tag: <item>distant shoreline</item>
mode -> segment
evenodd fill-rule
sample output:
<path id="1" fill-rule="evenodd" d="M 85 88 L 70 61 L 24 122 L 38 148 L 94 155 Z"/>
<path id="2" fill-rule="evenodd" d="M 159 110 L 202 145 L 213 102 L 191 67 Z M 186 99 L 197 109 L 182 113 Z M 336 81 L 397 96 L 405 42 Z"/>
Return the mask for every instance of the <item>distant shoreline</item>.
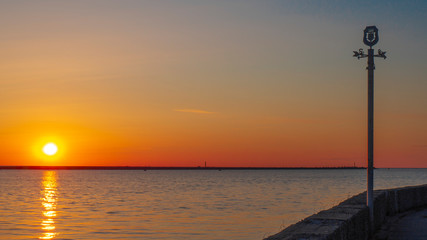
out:
<path id="1" fill-rule="evenodd" d="M 145 170 L 143 171 L 150 170 L 313 170 L 348 169 L 367 169 L 364 167 L 153 167 L 141 166 L 137 167 L 131 166 L 0 166 L 0 170 Z"/>

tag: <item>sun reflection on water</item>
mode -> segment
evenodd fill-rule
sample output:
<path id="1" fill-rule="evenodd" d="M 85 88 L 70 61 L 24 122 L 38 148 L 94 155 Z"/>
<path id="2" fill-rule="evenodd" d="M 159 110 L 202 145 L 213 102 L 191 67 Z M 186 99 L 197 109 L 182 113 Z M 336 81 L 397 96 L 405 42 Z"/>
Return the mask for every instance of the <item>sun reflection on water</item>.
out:
<path id="1" fill-rule="evenodd" d="M 43 184 L 42 199 L 41 197 L 43 209 L 42 213 L 44 218 L 42 220 L 41 224 L 41 228 L 43 232 L 39 239 L 54 239 L 57 233 L 55 231 L 55 223 L 54 219 L 56 216 L 57 193 L 56 172 L 52 171 L 45 171 L 43 177 L 42 186 Z"/>

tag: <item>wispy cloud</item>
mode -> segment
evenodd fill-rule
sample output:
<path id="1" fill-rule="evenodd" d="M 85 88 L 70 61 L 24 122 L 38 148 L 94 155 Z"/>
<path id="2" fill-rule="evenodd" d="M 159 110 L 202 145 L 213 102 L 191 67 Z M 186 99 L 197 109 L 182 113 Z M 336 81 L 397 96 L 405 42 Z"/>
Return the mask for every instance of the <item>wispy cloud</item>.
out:
<path id="1" fill-rule="evenodd" d="M 195 109 L 174 109 L 174 111 L 179 112 L 191 113 L 200 114 L 215 114 L 215 112 L 211 112 L 203 110 Z"/>

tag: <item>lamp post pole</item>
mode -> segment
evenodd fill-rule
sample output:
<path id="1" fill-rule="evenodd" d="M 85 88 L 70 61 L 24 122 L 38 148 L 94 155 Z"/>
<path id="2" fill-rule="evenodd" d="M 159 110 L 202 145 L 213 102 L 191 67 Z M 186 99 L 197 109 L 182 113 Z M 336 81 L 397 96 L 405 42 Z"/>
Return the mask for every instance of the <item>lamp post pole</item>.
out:
<path id="1" fill-rule="evenodd" d="M 379 40 L 378 29 L 374 26 L 367 26 L 364 31 L 364 36 L 363 40 L 364 44 L 370 47 L 368 50 L 368 55 L 364 54 L 363 48 L 358 51 L 353 51 L 354 55 L 353 56 L 359 58 L 357 59 L 368 57 L 368 62 L 367 60 L 368 65 L 366 69 L 368 70 L 368 145 L 367 168 L 367 205 L 369 209 L 370 222 L 371 232 L 373 229 L 374 219 L 373 192 L 374 186 L 373 182 L 374 178 L 374 174 L 373 169 L 374 169 L 373 158 L 374 149 L 373 145 L 374 141 L 374 71 L 375 67 L 374 62 L 374 57 L 379 57 L 386 58 L 385 53 L 378 49 L 378 55 L 375 55 L 372 46 L 376 44 Z"/>
<path id="2" fill-rule="evenodd" d="M 373 161 L 373 157 L 374 123 L 374 71 L 375 67 L 374 63 L 373 50 L 371 47 L 368 51 L 368 64 L 367 68 L 368 72 L 368 143 L 367 176 L 367 204 L 369 208 L 370 212 L 370 219 L 373 219 Z"/>

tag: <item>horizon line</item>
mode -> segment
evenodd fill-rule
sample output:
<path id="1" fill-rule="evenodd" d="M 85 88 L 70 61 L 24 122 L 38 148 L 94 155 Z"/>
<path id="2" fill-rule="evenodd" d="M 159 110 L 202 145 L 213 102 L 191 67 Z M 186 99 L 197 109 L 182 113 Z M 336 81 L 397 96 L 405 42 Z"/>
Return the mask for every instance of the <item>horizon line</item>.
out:
<path id="1" fill-rule="evenodd" d="M 21 170 L 19 169 L 26 170 L 24 169 L 33 170 L 298 170 L 333 169 L 366 169 L 366 167 L 351 166 L 329 167 L 229 167 L 213 166 L 209 167 L 195 166 L 180 166 L 182 167 L 174 166 L 27 166 L 0 166 L 0 170 L 14 170 L 12 169 Z M 386 167 L 374 169 L 412 169 L 411 167 L 406 168 Z M 419 168 L 412 168 L 417 169 Z"/>

